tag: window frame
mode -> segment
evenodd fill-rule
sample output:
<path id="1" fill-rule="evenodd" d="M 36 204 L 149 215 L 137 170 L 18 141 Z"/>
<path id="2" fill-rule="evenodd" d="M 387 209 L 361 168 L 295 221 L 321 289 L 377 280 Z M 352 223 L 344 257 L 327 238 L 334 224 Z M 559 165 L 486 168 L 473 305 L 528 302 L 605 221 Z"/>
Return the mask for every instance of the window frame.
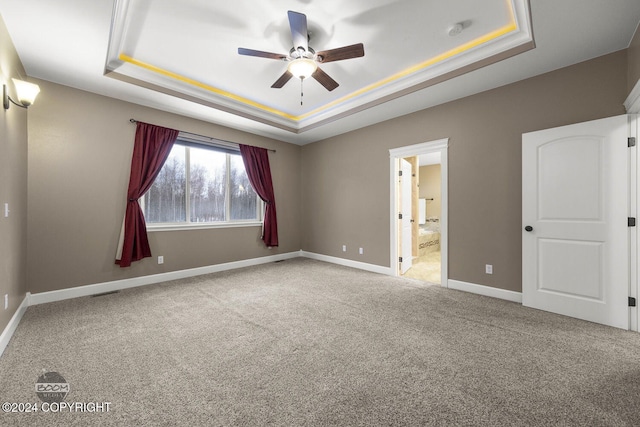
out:
<path id="1" fill-rule="evenodd" d="M 262 227 L 264 222 L 264 203 L 256 191 L 256 219 L 244 220 L 229 220 L 213 222 L 191 222 L 190 184 L 191 154 L 190 148 L 206 149 L 226 153 L 225 218 L 231 218 L 231 199 L 230 188 L 231 160 L 230 155 L 240 155 L 239 147 L 235 144 L 216 140 L 211 138 L 180 134 L 173 145 L 185 146 L 185 218 L 186 222 L 165 222 L 150 223 L 145 219 L 146 231 L 168 231 L 202 229 L 246 227 Z M 138 200 L 144 216 L 145 212 L 145 194 Z"/>

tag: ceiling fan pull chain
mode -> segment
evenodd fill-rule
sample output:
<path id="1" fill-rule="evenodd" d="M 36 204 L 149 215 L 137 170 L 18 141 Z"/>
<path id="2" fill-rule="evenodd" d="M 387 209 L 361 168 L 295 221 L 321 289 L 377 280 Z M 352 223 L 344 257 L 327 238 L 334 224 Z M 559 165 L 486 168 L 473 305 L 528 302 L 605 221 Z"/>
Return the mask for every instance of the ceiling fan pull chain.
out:
<path id="1" fill-rule="evenodd" d="M 300 79 L 301 83 L 301 101 L 300 103 L 302 107 L 303 104 L 303 84 L 304 78 L 302 78 Z"/>

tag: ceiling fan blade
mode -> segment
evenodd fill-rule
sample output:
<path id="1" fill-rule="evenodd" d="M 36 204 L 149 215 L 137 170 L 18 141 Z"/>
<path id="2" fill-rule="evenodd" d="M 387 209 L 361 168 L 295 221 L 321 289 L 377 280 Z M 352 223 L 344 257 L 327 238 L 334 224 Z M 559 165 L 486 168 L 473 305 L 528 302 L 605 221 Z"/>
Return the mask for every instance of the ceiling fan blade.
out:
<path id="1" fill-rule="evenodd" d="M 364 49 L 362 43 L 352 45 L 343 47 L 319 52 L 317 52 L 318 62 L 324 63 L 342 60 L 364 56 Z"/>
<path id="2" fill-rule="evenodd" d="M 287 57 L 287 55 L 268 52 L 242 48 L 238 48 L 238 54 L 242 55 L 258 57 L 280 60 L 285 60 Z"/>
<path id="3" fill-rule="evenodd" d="M 273 88 L 282 88 L 293 76 L 294 75 L 287 70 L 277 81 L 270 87 Z"/>
<path id="4" fill-rule="evenodd" d="M 292 11 L 288 11 L 288 15 L 290 26 L 292 36 L 293 46 L 296 50 L 300 47 L 304 48 L 305 51 L 308 51 L 308 37 L 307 18 L 304 14 Z"/>
<path id="5" fill-rule="evenodd" d="M 330 92 L 340 85 L 327 74 L 318 67 L 312 75 L 313 78 L 315 79 Z"/>

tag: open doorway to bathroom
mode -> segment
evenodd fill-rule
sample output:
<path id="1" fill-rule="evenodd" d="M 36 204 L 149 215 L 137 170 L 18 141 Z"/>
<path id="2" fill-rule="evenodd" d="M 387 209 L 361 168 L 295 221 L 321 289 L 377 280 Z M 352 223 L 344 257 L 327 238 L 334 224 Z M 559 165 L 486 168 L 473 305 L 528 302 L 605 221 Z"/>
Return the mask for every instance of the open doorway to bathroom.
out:
<path id="1" fill-rule="evenodd" d="M 390 150 L 391 188 L 391 207 L 392 211 L 391 232 L 391 261 L 397 275 L 441 285 L 446 287 L 448 274 L 447 263 L 447 152 L 448 140 L 444 139 Z"/>
<path id="2" fill-rule="evenodd" d="M 412 235 L 412 263 L 410 268 L 405 272 L 404 276 L 432 283 L 441 284 L 441 234 L 440 229 L 441 207 L 441 163 L 439 151 L 434 153 L 422 154 L 414 157 L 418 166 L 415 172 L 414 180 L 417 182 L 417 203 L 418 219 L 413 218 L 415 231 Z M 416 206 L 412 206 L 412 210 L 416 211 Z M 416 197 L 411 197 L 415 204 Z"/>

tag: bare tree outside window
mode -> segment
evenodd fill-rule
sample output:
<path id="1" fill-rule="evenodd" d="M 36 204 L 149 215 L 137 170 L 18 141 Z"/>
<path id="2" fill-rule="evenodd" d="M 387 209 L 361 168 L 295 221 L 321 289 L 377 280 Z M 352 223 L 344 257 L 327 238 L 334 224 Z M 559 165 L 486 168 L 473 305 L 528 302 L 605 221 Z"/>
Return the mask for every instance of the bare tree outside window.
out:
<path id="1" fill-rule="evenodd" d="M 219 222 L 260 220 L 258 213 L 259 204 L 258 197 L 248 179 L 241 156 L 206 147 L 202 148 L 182 145 L 176 142 L 166 162 L 151 188 L 144 196 L 144 212 L 147 223 L 214 223 Z"/>
<path id="2" fill-rule="evenodd" d="M 230 208 L 231 220 L 246 220 L 255 218 L 257 206 L 257 195 L 251 185 L 245 169 L 241 155 L 230 155 Z"/>
<path id="3" fill-rule="evenodd" d="M 225 221 L 225 216 L 226 209 L 225 202 L 227 166 L 227 154 L 223 152 L 190 147 L 190 222 L 214 222 Z"/>
<path id="4" fill-rule="evenodd" d="M 185 206 L 186 194 L 185 153 L 186 147 L 175 144 L 167 160 L 152 186 L 144 196 L 144 212 L 147 223 L 182 223 L 186 221 L 186 210 Z"/>

